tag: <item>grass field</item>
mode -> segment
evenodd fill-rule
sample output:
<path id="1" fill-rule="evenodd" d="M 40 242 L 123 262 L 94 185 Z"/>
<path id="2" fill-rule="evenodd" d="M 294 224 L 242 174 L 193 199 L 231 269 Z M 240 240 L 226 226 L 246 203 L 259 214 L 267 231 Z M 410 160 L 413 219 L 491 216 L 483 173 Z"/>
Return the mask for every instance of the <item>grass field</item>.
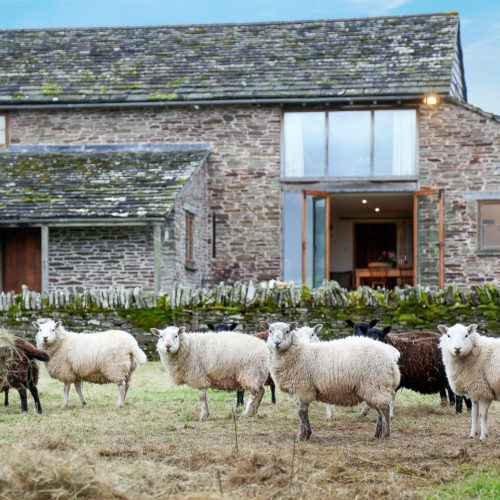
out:
<path id="1" fill-rule="evenodd" d="M 72 386 L 69 408 L 61 409 L 63 384 L 49 378 L 42 368 L 39 386 L 44 413 L 39 417 L 30 398 L 28 415 L 21 414 L 17 391 L 11 391 L 11 406 L 0 406 L 0 498 L 70 499 L 217 498 L 469 498 L 500 499 L 500 403 L 492 404 L 489 417 L 490 439 L 485 443 L 469 440 L 470 414 L 455 415 L 453 408 L 440 406 L 438 395 L 422 396 L 410 391 L 399 391 L 396 401 L 396 414 L 392 422 L 392 437 L 388 440 L 374 440 L 375 415 L 372 411 L 367 418 L 358 416 L 361 407 L 335 408 L 332 421 L 326 421 L 324 404 L 311 404 L 310 416 L 313 433 L 310 442 L 295 443 L 298 426 L 297 407 L 287 396 L 279 393 L 277 406 L 272 405 L 267 391 L 257 417 L 234 422 L 232 415 L 236 395 L 212 391 L 208 396 L 210 420 L 202 423 L 198 421 L 199 407 L 197 390 L 173 386 L 159 362 L 150 362 L 137 370 L 125 408 L 116 409 L 117 387 L 83 384 L 88 407 L 82 408 Z"/>

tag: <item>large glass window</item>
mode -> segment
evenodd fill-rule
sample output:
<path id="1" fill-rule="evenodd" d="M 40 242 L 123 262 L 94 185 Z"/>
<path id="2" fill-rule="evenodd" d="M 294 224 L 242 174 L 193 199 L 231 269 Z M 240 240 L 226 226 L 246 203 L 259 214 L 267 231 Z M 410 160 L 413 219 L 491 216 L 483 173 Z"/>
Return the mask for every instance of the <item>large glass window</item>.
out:
<path id="1" fill-rule="evenodd" d="M 302 283 L 302 236 L 301 232 L 302 216 L 302 192 L 284 192 L 284 210 L 283 214 L 284 222 L 283 240 L 284 258 L 284 275 L 283 277 L 285 281 L 292 281 L 297 284 Z"/>
<path id="2" fill-rule="evenodd" d="M 285 176 L 290 177 L 323 177 L 325 174 L 325 116 L 324 112 L 291 112 L 284 115 L 284 138 L 285 172 Z"/>
<path id="3" fill-rule="evenodd" d="M 479 242 L 479 249 L 491 249 L 500 250 L 500 200 L 496 201 L 487 201 L 479 202 L 479 223 L 480 227 Z"/>
<path id="4" fill-rule="evenodd" d="M 312 112 L 285 112 L 284 117 L 284 151 L 285 177 L 387 177 L 416 175 L 416 109 L 407 110 L 371 110 Z M 328 130 L 326 144 L 325 139 L 326 126 Z"/>
<path id="5" fill-rule="evenodd" d="M 353 111 L 351 112 L 328 112 L 328 119 L 329 129 L 328 138 L 328 172 L 329 176 L 370 176 L 370 170 L 371 117 L 371 111 Z"/>
<path id="6" fill-rule="evenodd" d="M 0 114 L 0 148 L 6 148 L 7 146 L 7 123 L 6 116 Z"/>

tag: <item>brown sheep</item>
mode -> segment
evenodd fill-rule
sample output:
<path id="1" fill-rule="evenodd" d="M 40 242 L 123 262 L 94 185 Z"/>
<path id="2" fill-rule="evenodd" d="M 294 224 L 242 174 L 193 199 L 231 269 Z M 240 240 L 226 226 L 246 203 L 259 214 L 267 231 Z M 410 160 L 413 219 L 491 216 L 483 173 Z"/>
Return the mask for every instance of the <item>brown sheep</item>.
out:
<path id="1" fill-rule="evenodd" d="M 5 392 L 5 407 L 9 404 L 8 393 L 9 395 L 9 388 L 14 388 L 18 390 L 21 401 L 21 408 L 23 412 L 28 412 L 26 389 L 29 389 L 33 397 L 37 412 L 41 414 L 42 410 L 37 388 L 39 370 L 38 365 L 35 360 L 45 361 L 49 361 L 49 355 L 44 351 L 36 348 L 23 338 L 15 336 L 11 336 L 1 329 L 3 344 L 2 350 L 3 368 L 0 374 L 0 392 Z"/>

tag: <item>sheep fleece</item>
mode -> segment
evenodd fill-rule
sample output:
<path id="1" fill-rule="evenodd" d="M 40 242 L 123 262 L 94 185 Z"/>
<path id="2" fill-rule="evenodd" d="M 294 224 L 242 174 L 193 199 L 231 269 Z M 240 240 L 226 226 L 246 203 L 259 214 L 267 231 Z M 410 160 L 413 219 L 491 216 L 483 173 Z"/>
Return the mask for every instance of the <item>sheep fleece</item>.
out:
<path id="1" fill-rule="evenodd" d="M 204 333 L 185 333 L 180 336 L 180 347 L 177 353 L 171 354 L 160 353 L 161 362 L 176 384 L 185 384 L 198 389 L 210 388 L 227 391 L 240 390 L 258 391 L 264 384 L 269 374 L 267 363 L 267 346 L 262 340 L 250 335 L 233 332 L 208 332 Z"/>
<path id="2" fill-rule="evenodd" d="M 81 380 L 97 384 L 118 383 L 128 380 L 130 376 L 137 366 L 146 362 L 146 356 L 140 349 L 135 339 L 125 331 L 113 330 L 98 333 L 86 334 L 78 334 L 60 330 L 60 338 L 52 345 L 47 348 L 51 359 L 45 365 L 50 376 L 63 382 L 70 383 L 76 380 Z"/>
<path id="3" fill-rule="evenodd" d="M 399 352 L 390 346 L 365 337 L 353 337 L 318 343 L 307 343 L 299 339 L 294 335 L 290 347 L 283 353 L 276 351 L 270 357 L 270 370 L 273 378 L 281 390 L 294 396 L 302 403 L 308 403 L 315 400 L 327 403 L 344 406 L 352 406 L 364 400 L 379 407 L 389 403 L 388 397 L 399 384 L 400 375 L 397 363 Z"/>

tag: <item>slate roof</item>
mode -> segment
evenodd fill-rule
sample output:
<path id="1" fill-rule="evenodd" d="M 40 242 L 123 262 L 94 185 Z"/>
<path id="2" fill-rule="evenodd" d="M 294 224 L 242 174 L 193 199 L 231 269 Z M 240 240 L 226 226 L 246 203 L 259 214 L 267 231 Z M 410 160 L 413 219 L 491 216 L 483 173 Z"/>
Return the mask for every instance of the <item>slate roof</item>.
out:
<path id="1" fill-rule="evenodd" d="M 150 152 L 65 153 L 0 154 L 0 220 L 35 220 L 55 218 L 114 218 L 119 219 L 163 217 L 169 212 L 178 195 L 196 170 L 204 161 L 208 154 L 207 149 L 194 151 Z"/>
<path id="2" fill-rule="evenodd" d="M 11 30 L 0 31 L 0 104 L 45 103 L 113 103 L 159 101 L 169 102 L 244 99 L 271 99 L 421 95 L 434 92 L 444 96 L 453 94 L 452 72 L 463 80 L 463 68 L 459 37 L 459 20 L 457 12 L 383 17 L 289 22 L 141 27 Z"/>

